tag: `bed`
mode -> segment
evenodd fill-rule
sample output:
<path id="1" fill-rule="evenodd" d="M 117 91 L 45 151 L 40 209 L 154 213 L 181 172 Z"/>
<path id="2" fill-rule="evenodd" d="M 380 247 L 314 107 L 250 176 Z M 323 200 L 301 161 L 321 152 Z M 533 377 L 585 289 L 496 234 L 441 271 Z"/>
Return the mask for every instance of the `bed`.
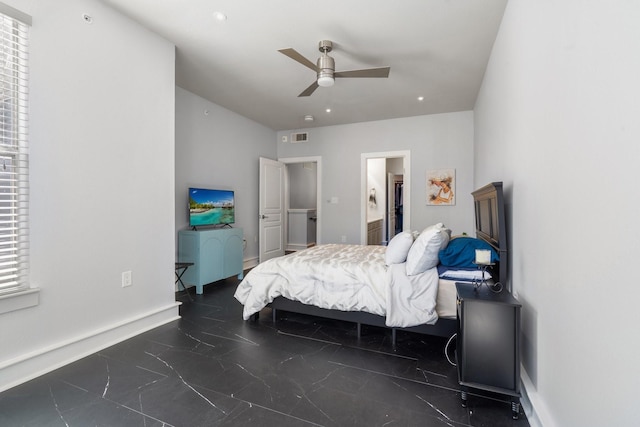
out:
<path id="1" fill-rule="evenodd" d="M 267 261 L 257 266 L 247 274 L 236 290 L 235 298 L 243 304 L 243 317 L 247 320 L 256 320 L 263 307 L 271 307 L 274 324 L 279 310 L 356 323 L 359 338 L 362 324 L 390 328 L 394 347 L 397 330 L 447 337 L 457 333 L 455 281 L 477 281 L 478 270 L 473 262 L 474 248 L 491 249 L 493 263 L 486 272 L 491 276 L 490 285 L 497 284 L 508 289 L 507 276 L 508 256 L 502 182 L 494 182 L 472 192 L 474 199 L 476 238 L 462 236 L 451 238 L 451 232 L 441 223 L 435 224 L 417 233 L 404 232 L 393 238 L 388 247 L 380 246 L 332 244 L 320 245 Z M 445 271 L 468 272 L 471 276 L 462 278 L 445 275 Z"/>

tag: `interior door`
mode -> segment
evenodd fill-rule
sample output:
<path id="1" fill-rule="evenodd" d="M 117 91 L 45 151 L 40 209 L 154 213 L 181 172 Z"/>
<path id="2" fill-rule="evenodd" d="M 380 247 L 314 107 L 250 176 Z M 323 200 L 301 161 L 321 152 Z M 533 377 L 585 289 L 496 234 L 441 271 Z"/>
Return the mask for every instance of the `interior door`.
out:
<path id="1" fill-rule="evenodd" d="M 285 164 L 277 161 L 260 157 L 259 207 L 259 262 L 261 263 L 271 258 L 284 255 L 284 190 Z"/>
<path id="2" fill-rule="evenodd" d="M 387 173 L 387 204 L 386 208 L 387 218 L 387 237 L 386 241 L 389 242 L 395 235 L 396 226 L 395 195 L 395 177 L 393 173 Z"/>

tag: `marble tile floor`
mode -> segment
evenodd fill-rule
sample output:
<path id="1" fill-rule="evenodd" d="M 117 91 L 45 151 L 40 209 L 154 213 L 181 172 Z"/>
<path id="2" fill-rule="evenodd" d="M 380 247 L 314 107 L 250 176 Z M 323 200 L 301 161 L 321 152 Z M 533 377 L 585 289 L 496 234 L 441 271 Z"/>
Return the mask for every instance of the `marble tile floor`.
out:
<path id="1" fill-rule="evenodd" d="M 238 280 L 228 279 L 205 287 L 205 295 L 197 295 L 192 303 L 183 292 L 176 294 L 182 305 L 180 309 L 182 318 L 106 349 L 0 394 L 0 426 L 188 426 L 454 426 L 530 426 L 522 413 L 519 420 L 512 420 L 509 400 L 505 397 L 470 395 L 468 408 L 462 408 L 456 370 L 444 356 L 445 339 L 398 331 L 395 352 L 390 346 L 390 330 L 363 326 L 361 340 L 356 339 L 356 325 L 282 312 L 276 324 L 272 322 L 270 309 L 263 310 L 258 323 L 242 321 L 242 306 L 232 297 Z"/>

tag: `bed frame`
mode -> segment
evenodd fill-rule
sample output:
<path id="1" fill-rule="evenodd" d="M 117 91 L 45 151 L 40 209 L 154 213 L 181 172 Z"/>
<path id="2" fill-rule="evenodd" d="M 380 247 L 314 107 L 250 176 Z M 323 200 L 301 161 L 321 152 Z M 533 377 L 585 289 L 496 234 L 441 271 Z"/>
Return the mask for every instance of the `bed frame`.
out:
<path id="1" fill-rule="evenodd" d="M 499 254 L 500 262 L 490 268 L 495 283 L 500 283 L 505 290 L 511 291 L 511 286 L 508 280 L 508 250 L 504 199 L 502 182 L 494 182 L 472 192 L 474 198 L 476 230 L 476 236 L 491 245 Z"/>
<path id="2" fill-rule="evenodd" d="M 503 287 L 510 290 L 507 280 L 507 267 L 508 253 L 507 249 L 505 215 L 502 182 L 494 182 L 472 192 L 474 199 L 476 231 L 476 236 L 490 244 L 499 254 L 500 262 L 491 267 L 491 273 L 496 282 L 502 283 Z M 291 300 L 281 296 L 276 298 L 269 305 L 272 309 L 272 319 L 275 324 L 279 310 L 356 323 L 357 327 L 357 338 L 361 337 L 361 324 L 392 329 L 392 344 L 395 348 L 396 338 L 396 331 L 399 330 L 443 337 L 450 337 L 457 332 L 457 319 L 441 318 L 434 324 L 427 324 L 403 328 L 390 328 L 385 325 L 385 317 L 364 312 L 348 312 L 321 308 Z M 253 320 L 257 320 L 258 314 L 256 314 Z"/>

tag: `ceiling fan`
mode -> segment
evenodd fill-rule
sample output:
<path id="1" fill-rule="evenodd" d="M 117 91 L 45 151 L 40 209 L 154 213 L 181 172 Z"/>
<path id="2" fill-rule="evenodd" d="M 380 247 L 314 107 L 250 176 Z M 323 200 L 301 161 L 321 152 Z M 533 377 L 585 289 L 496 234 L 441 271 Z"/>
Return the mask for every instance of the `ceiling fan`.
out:
<path id="1" fill-rule="evenodd" d="M 319 42 L 319 51 L 323 53 L 318 59 L 316 65 L 292 48 L 281 49 L 280 52 L 294 60 L 311 69 L 317 73 L 317 79 L 311 85 L 298 95 L 298 97 L 310 96 L 319 86 L 326 87 L 333 86 L 335 78 L 387 78 L 390 71 L 390 67 L 386 67 L 346 71 L 335 71 L 335 60 L 327 54 L 332 51 L 333 46 L 331 41 L 327 40 L 323 40 Z"/>

